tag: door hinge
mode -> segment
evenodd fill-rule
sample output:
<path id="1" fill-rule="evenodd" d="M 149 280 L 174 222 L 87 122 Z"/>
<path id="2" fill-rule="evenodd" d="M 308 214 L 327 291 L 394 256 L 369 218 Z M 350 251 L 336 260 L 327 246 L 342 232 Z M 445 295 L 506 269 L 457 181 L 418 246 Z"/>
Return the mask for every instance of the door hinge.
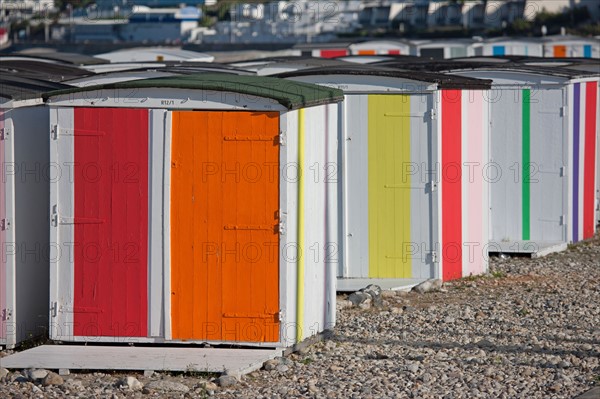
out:
<path id="1" fill-rule="evenodd" d="M 565 117 L 567 113 L 568 107 L 566 106 L 562 106 L 560 109 L 560 117 Z"/>
<path id="2" fill-rule="evenodd" d="M 430 192 L 432 193 L 437 191 L 438 187 L 438 186 L 437 182 L 433 181 L 432 180 L 429 184 Z"/>
<path id="3" fill-rule="evenodd" d="M 430 254 L 432 262 L 433 263 L 437 263 L 439 262 L 438 257 L 438 255 L 436 251 L 431 251 Z"/>
<path id="4" fill-rule="evenodd" d="M 4 231 L 9 230 L 10 230 L 11 224 L 11 223 L 10 219 L 1 219 L 0 222 L 0 230 Z"/>
<path id="5" fill-rule="evenodd" d="M 561 215 L 559 219 L 560 221 L 560 225 L 565 225 L 566 223 L 566 215 Z"/>
<path id="6" fill-rule="evenodd" d="M 565 177 L 566 175 L 567 170 L 566 166 L 561 166 L 560 169 L 560 177 Z"/>
<path id="7" fill-rule="evenodd" d="M 56 125 L 52 125 L 50 135 L 52 140 L 57 140 L 59 135 L 59 127 L 56 123 Z"/>
<path id="8" fill-rule="evenodd" d="M 62 217 L 57 213 L 53 213 L 51 217 L 51 225 L 54 227 L 58 227 L 59 224 L 62 225 L 89 224 L 103 224 L 105 219 L 90 218 L 76 217 L 78 218 L 68 217 Z"/>
<path id="9" fill-rule="evenodd" d="M 2 321 L 9 321 L 12 315 L 12 310 L 10 309 L 2 309 L 0 316 L 0 317 Z"/>
<path id="10" fill-rule="evenodd" d="M 283 310 L 279 310 L 278 314 L 278 318 L 279 322 L 283 322 L 285 318 L 284 315 L 285 317 L 285 315 Z"/>
<path id="11" fill-rule="evenodd" d="M 429 112 L 429 116 L 431 120 L 436 120 L 437 118 L 437 111 L 435 109 L 431 109 Z"/>
<path id="12" fill-rule="evenodd" d="M 9 139 L 10 135 L 11 134 L 10 129 L 5 127 L 5 128 L 0 129 L 0 140 L 2 140 L 4 141 Z"/>
<path id="13" fill-rule="evenodd" d="M 284 146 L 286 145 L 286 133 L 285 131 L 281 131 L 279 135 L 279 145 Z"/>

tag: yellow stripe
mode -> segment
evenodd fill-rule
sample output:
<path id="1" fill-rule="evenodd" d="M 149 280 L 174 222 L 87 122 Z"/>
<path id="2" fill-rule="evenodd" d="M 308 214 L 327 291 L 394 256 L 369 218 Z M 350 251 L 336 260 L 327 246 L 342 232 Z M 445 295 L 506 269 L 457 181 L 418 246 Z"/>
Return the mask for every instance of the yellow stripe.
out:
<path id="1" fill-rule="evenodd" d="M 369 232 L 369 278 L 410 278 L 412 274 L 412 262 L 408 255 L 410 251 L 410 217 L 411 179 L 407 172 L 410 160 L 410 97 L 405 95 L 370 95 L 368 103 L 368 208 Z"/>
<path id="2" fill-rule="evenodd" d="M 298 171 L 299 175 L 298 186 L 298 253 L 297 276 L 297 304 L 296 327 L 296 342 L 301 342 L 303 338 L 304 310 L 304 295 L 305 275 L 304 252 L 304 225 L 305 219 L 304 186 L 304 172 L 303 174 L 304 164 L 305 134 L 304 118 L 305 110 L 301 108 L 298 112 Z"/>

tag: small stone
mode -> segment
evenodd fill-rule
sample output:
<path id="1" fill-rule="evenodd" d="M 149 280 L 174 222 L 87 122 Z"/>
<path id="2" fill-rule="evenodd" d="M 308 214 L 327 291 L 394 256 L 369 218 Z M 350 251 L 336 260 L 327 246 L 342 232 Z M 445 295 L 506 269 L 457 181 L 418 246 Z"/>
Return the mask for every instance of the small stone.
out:
<path id="1" fill-rule="evenodd" d="M 25 377 L 31 381 L 43 380 L 47 375 L 48 374 L 48 370 L 42 369 L 30 369 L 25 371 Z"/>
<path id="2" fill-rule="evenodd" d="M 134 391 L 142 390 L 143 388 L 143 384 L 138 380 L 135 377 L 129 376 L 126 377 L 118 381 L 117 386 L 121 387 L 125 387 Z"/>
<path id="3" fill-rule="evenodd" d="M 385 290 L 381 292 L 381 296 L 384 298 L 389 298 L 396 297 L 396 291 L 390 290 Z"/>
<path id="4" fill-rule="evenodd" d="M 354 305 L 353 304 L 351 301 L 347 300 L 338 300 L 337 299 L 336 304 L 337 309 L 343 309 L 350 308 Z"/>
<path id="5" fill-rule="evenodd" d="M 359 308 L 364 310 L 369 309 L 371 308 L 372 300 L 370 297 L 365 300 L 366 301 L 361 302 L 358 306 Z"/>
<path id="6" fill-rule="evenodd" d="M 353 305 L 354 306 L 358 306 L 366 301 L 371 299 L 371 297 L 367 294 L 363 292 L 357 291 L 359 292 L 352 293 L 348 298 L 348 299 Z"/>
<path id="7" fill-rule="evenodd" d="M 218 389 L 218 385 L 213 382 L 206 382 L 203 384 L 203 388 L 207 391 L 215 391 Z"/>
<path id="8" fill-rule="evenodd" d="M 224 375 L 234 377 L 237 381 L 241 381 L 243 376 L 243 374 L 238 370 L 226 369 Z M 284 363 L 284 358 L 278 358 L 281 363 Z"/>
<path id="9" fill-rule="evenodd" d="M 181 383 L 165 380 L 157 380 L 149 383 L 145 386 L 150 390 L 161 391 L 171 391 L 185 393 L 189 392 L 189 387 Z"/>
<path id="10" fill-rule="evenodd" d="M 4 368 L 0 368 L 0 380 L 4 379 L 7 375 L 8 377 L 9 372 L 8 370 Z"/>
<path id="11" fill-rule="evenodd" d="M 276 371 L 280 373 L 284 373 L 288 371 L 289 369 L 289 367 L 285 365 L 281 364 L 276 367 Z"/>
<path id="12" fill-rule="evenodd" d="M 59 375 L 53 372 L 48 372 L 42 383 L 44 387 L 45 386 L 56 385 L 62 385 L 64 382 L 64 378 Z"/>
<path id="13" fill-rule="evenodd" d="M 277 359 L 272 359 L 263 363 L 263 366 L 264 370 L 269 371 L 274 370 L 279 364 L 280 366 L 280 361 Z"/>
<path id="14" fill-rule="evenodd" d="M 419 369 L 419 365 L 415 363 L 414 363 L 407 365 L 407 370 L 412 373 L 417 373 Z"/>
<path id="15" fill-rule="evenodd" d="M 562 361 L 558 363 L 558 367 L 563 369 L 571 367 L 571 364 L 570 363 L 565 361 Z"/>
<path id="16" fill-rule="evenodd" d="M 143 372 L 144 377 L 149 378 L 150 378 L 154 375 L 154 371 L 152 370 L 144 370 L 144 374 Z"/>
<path id="17" fill-rule="evenodd" d="M 219 386 L 223 388 L 231 387 L 236 385 L 239 381 L 234 377 L 230 375 L 221 375 L 216 381 Z"/>
<path id="18" fill-rule="evenodd" d="M 444 323 L 451 324 L 449 323 L 454 323 L 455 321 L 456 320 L 452 317 L 450 316 L 446 316 L 448 317 L 444 318 Z"/>
<path id="19" fill-rule="evenodd" d="M 443 282 L 439 279 L 430 279 L 421 283 L 414 287 L 413 287 L 412 291 L 416 292 L 421 294 L 430 292 L 437 291 L 442 288 Z"/>
<path id="20" fill-rule="evenodd" d="M 58 374 L 61 376 L 65 376 L 70 375 L 70 369 L 66 369 L 62 368 L 64 369 L 59 369 Z"/>

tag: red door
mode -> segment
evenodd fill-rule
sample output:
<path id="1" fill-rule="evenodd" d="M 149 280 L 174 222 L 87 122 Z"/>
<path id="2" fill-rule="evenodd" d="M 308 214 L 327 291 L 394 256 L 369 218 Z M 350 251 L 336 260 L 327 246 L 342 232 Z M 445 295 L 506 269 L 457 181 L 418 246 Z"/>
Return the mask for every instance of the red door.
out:
<path id="1" fill-rule="evenodd" d="M 109 336 L 132 337 L 147 336 L 148 164 L 148 111 L 144 109 L 76 108 L 74 112 L 74 236 L 74 336 Z"/>

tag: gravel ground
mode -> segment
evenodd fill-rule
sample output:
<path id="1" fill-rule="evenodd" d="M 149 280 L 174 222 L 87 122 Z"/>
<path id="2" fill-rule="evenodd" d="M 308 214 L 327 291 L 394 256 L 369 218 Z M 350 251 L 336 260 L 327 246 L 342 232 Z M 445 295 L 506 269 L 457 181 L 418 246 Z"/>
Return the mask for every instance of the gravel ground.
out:
<path id="1" fill-rule="evenodd" d="M 157 374 L 151 377 L 121 374 L 79 373 L 61 378 L 52 374 L 45 376 L 25 371 L 9 372 L 0 368 L 0 397 L 48 398 L 71 397 L 91 398 L 154 397 L 199 397 L 212 396 L 223 398 L 426 398 L 518 398 L 529 399 L 572 398 L 600 384 L 600 239 L 571 247 L 567 252 L 538 259 L 511 258 L 507 259 L 491 258 L 491 275 L 445 284 L 441 291 L 422 294 L 383 292 L 383 306 L 367 308 L 351 307 L 345 297 L 338 297 L 338 324 L 334 332 L 325 340 L 286 358 L 268 362 L 263 370 L 252 373 L 237 383 L 231 377 L 218 379 L 214 376 Z"/>

